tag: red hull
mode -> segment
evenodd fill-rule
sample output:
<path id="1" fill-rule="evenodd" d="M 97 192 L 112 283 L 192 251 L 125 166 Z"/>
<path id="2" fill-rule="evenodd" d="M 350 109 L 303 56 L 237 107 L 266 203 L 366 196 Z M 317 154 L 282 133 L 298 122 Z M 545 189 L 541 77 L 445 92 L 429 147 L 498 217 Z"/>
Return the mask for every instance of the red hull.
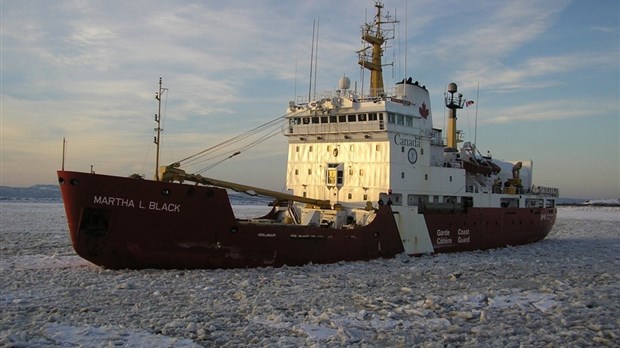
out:
<path id="1" fill-rule="evenodd" d="M 255 224 L 235 218 L 226 190 L 220 188 L 151 181 L 75 172 L 59 171 L 58 175 L 73 247 L 78 255 L 99 266 L 116 269 L 123 268 L 139 269 L 144 268 L 229 268 L 294 265 L 389 258 L 405 251 L 390 206 L 381 206 L 375 218 L 369 225 L 353 229 L 338 229 L 278 224 Z M 424 215 L 431 239 L 436 252 L 450 252 L 492 248 L 530 243 L 543 239 L 549 232 L 555 220 L 555 208 L 469 208 L 466 213 L 440 213 Z"/>

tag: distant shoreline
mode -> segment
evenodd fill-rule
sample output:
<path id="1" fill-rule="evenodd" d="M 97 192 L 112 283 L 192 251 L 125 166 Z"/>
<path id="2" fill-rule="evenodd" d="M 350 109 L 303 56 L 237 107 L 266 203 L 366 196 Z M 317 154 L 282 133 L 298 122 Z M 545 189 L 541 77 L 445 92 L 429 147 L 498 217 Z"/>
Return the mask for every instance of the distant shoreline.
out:
<path id="1" fill-rule="evenodd" d="M 28 187 L 20 187 L 0 186 L 0 202 L 62 202 L 59 185 L 35 185 Z M 620 206 L 620 199 L 588 199 L 566 198 L 558 198 L 556 202 L 558 206 L 589 206 L 612 207 L 616 207 Z M 230 192 L 231 198 L 238 204 L 245 200 L 252 204 L 259 202 L 265 204 L 271 200 L 264 197 L 259 198 L 255 198 L 241 194 Z"/>

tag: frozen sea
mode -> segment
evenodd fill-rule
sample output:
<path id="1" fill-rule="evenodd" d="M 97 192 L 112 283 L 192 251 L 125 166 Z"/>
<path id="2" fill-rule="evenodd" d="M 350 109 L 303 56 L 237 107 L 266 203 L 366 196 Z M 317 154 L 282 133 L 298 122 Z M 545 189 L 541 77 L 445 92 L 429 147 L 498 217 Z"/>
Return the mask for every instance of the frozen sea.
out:
<path id="1" fill-rule="evenodd" d="M 63 206 L 59 203 L 0 203 L 0 347 L 113 347 L 240 347 L 459 347 L 547 347 L 620 346 L 620 207 L 560 207 L 556 224 L 548 238 L 536 244 L 492 250 L 411 258 L 401 254 L 394 259 L 294 267 L 229 270 L 127 270 L 115 271 L 99 268 L 76 256 L 71 247 Z M 266 211 L 266 207 L 236 206 L 238 213 L 247 215 Z"/>

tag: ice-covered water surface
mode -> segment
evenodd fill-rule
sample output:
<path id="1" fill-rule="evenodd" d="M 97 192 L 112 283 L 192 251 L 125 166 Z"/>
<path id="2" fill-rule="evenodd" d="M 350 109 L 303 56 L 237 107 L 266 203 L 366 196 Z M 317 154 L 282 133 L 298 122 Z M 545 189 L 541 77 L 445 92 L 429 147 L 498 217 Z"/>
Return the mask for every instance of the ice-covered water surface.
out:
<path id="1" fill-rule="evenodd" d="M 232 346 L 262 346 L 285 347 L 314 346 L 546 346 L 617 346 L 620 341 L 620 256 L 620 208 L 588 207 L 561 207 L 556 225 L 548 238 L 536 244 L 486 251 L 409 258 L 403 255 L 394 259 L 297 267 L 230 270 L 176 270 L 110 271 L 93 266 L 74 255 L 71 248 L 62 204 L 2 203 L 0 207 L 0 282 L 0 345 L 11 346 Z M 264 207 L 237 207 L 247 214 L 264 213 Z"/>

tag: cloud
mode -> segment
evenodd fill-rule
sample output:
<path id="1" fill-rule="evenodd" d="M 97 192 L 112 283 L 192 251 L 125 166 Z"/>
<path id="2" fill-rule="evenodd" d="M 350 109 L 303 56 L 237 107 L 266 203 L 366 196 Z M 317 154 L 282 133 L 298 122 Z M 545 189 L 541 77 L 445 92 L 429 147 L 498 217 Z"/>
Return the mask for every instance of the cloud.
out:
<path id="1" fill-rule="evenodd" d="M 486 89 L 493 92 L 512 92 L 516 90 L 523 90 L 549 88 L 557 85 L 566 83 L 566 73 L 570 74 L 583 69 L 613 69 L 619 58 L 618 52 L 603 53 L 599 52 L 577 52 L 559 56 L 534 57 L 512 66 L 501 64 L 490 65 L 479 69 L 466 69 L 458 73 L 454 78 L 459 81 L 464 81 L 463 88 L 475 88 L 478 82 Z"/>
<path id="2" fill-rule="evenodd" d="M 500 109 L 486 109 L 480 116 L 480 124 L 500 124 L 524 122 L 538 122 L 551 121 L 576 118 L 595 118 L 599 116 L 612 115 L 617 112 L 618 103 L 612 100 L 594 99 L 587 100 L 561 99 L 556 100 L 535 101 L 522 105 L 507 107 L 503 107 Z M 486 116 L 488 115 L 499 115 L 497 116 Z"/>
<path id="3" fill-rule="evenodd" d="M 606 27 L 598 26 L 594 26 L 590 28 L 591 30 L 598 31 L 606 33 L 613 33 L 618 31 L 618 28 L 616 27 Z"/>

